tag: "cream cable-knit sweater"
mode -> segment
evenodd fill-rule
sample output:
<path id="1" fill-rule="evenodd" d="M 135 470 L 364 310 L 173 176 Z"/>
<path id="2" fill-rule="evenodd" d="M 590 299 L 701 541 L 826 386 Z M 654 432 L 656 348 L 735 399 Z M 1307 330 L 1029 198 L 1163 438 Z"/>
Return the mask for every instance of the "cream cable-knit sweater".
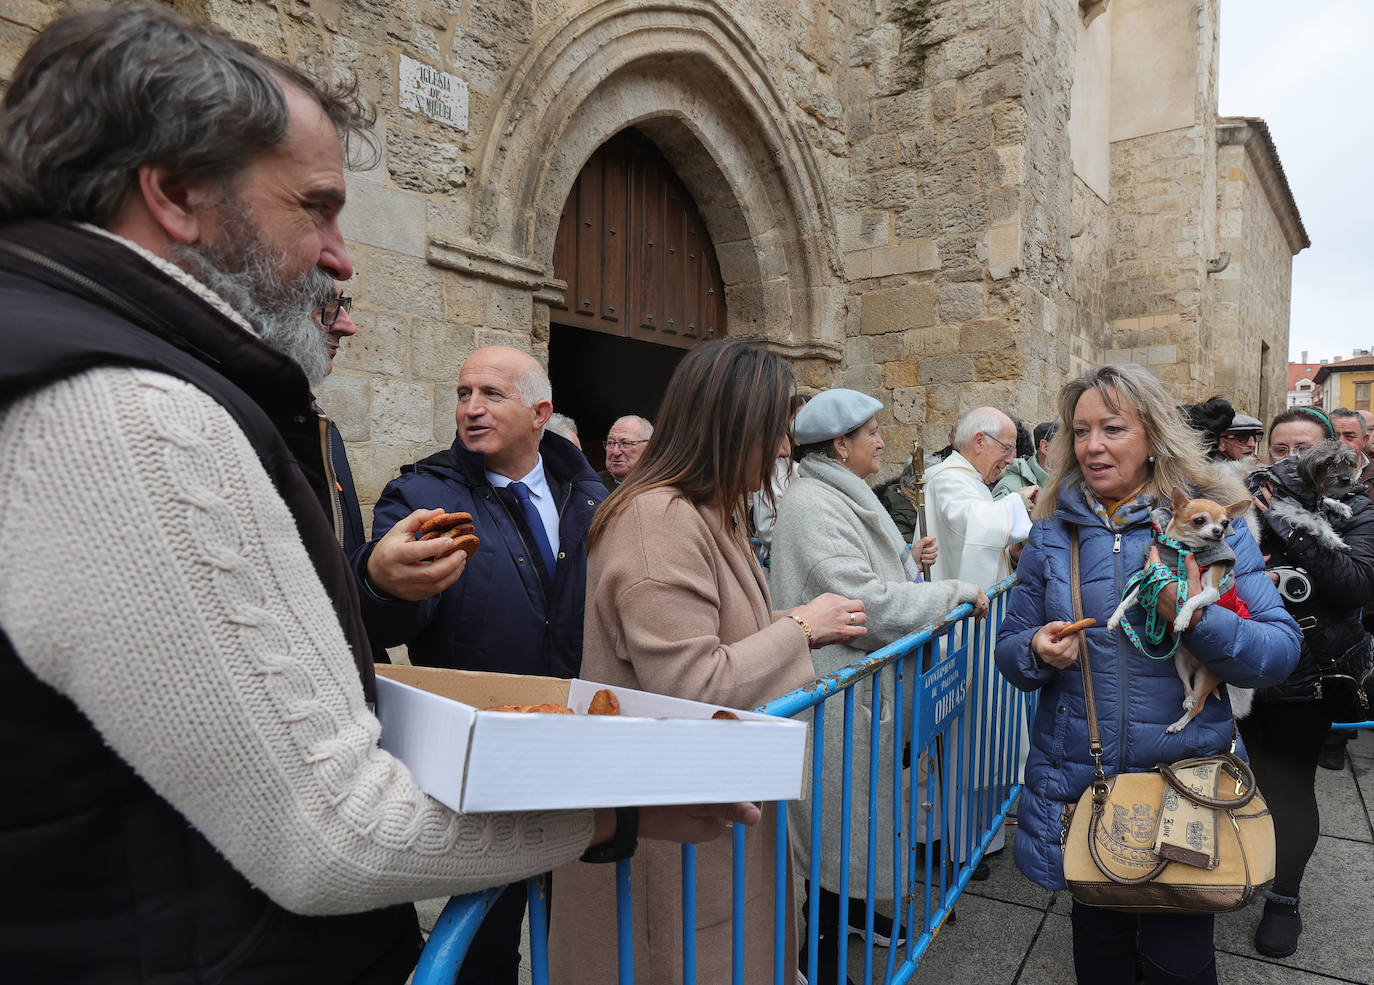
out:
<path id="1" fill-rule="evenodd" d="M 343 913 L 505 883 L 573 861 L 591 840 L 590 811 L 457 815 L 423 793 L 403 764 L 378 748 L 379 722 L 367 709 L 350 650 L 291 518 L 249 443 L 219 404 L 185 382 L 148 370 L 102 367 L 28 395 L 0 414 L 0 621 L 23 661 L 37 676 L 73 700 L 109 744 L 248 878 L 281 906 L 305 914 Z"/>

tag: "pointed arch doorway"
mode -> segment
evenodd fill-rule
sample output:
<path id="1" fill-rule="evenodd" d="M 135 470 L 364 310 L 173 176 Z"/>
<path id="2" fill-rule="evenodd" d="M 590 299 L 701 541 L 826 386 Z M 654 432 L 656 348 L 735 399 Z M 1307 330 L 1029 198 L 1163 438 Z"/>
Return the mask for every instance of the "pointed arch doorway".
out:
<path id="1" fill-rule="evenodd" d="M 693 198 L 653 141 L 633 126 L 614 135 L 596 150 L 581 170 L 563 207 L 554 247 L 554 276 L 568 283 L 564 304 L 550 306 L 549 370 L 557 409 L 577 420 L 584 451 L 596 469 L 604 466 L 603 438 L 616 417 L 633 413 L 653 419 L 673 369 L 688 350 L 706 340 L 724 338 L 726 315 L 724 288 L 714 248 Z"/>

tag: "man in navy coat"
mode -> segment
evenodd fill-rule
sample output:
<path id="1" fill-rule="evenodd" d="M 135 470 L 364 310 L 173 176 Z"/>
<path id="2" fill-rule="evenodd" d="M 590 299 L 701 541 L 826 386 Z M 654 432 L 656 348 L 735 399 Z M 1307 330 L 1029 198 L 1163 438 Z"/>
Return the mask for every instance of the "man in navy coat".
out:
<path id="1" fill-rule="evenodd" d="M 571 442 L 543 428 L 553 410 L 548 377 L 534 357 L 510 347 L 479 348 L 461 367 L 458 384 L 457 435 L 452 447 L 407 467 L 386 487 L 375 508 L 373 530 L 388 532 L 356 552 L 352 558 L 360 583 L 365 621 L 372 641 L 389 647 L 407 643 L 413 664 L 481 671 L 566 677 L 577 676 L 581 661 L 586 568 L 586 536 L 595 508 L 608 494 L 582 454 Z M 515 982 L 519 963 L 519 935 L 525 900 L 523 885 L 508 887 L 486 919 L 463 966 L 459 982 Z M 434 509 L 470 513 L 481 545 L 469 561 L 446 540 L 416 542 L 415 532 Z M 446 545 L 435 558 L 434 543 Z"/>

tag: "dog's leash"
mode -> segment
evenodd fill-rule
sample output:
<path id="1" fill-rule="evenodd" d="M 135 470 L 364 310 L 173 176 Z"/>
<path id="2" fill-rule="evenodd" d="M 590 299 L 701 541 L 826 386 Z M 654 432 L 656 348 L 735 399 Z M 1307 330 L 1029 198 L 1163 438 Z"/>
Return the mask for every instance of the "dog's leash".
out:
<path id="1" fill-rule="evenodd" d="M 1165 620 L 1158 612 L 1158 597 L 1171 583 L 1177 586 L 1176 611 L 1181 612 L 1188 596 L 1188 581 L 1186 569 L 1186 557 L 1194 553 L 1194 549 L 1173 540 L 1157 530 L 1155 539 L 1163 545 L 1177 551 L 1177 570 L 1171 571 L 1161 560 L 1151 563 L 1128 579 L 1122 594 L 1123 599 L 1134 589 L 1139 587 L 1137 602 L 1146 612 L 1145 637 L 1153 647 L 1161 645 L 1172 620 Z M 1154 660 L 1172 659 L 1180 644 L 1180 639 L 1176 634 L 1168 651 L 1161 654 L 1150 653 L 1128 621 L 1122 618 L 1121 627 L 1129 640 L 1144 655 Z"/>

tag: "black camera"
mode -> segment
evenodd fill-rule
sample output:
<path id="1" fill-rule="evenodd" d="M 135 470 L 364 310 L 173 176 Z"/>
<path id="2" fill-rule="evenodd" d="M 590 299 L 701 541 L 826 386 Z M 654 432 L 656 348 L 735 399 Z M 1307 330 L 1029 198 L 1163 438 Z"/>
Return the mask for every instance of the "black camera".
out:
<path id="1" fill-rule="evenodd" d="M 1277 566 L 1269 569 L 1269 573 L 1278 577 L 1277 588 L 1279 593 L 1283 599 L 1289 602 L 1300 603 L 1309 601 L 1313 592 L 1312 582 L 1305 569 L 1299 567 L 1283 566 Z"/>

